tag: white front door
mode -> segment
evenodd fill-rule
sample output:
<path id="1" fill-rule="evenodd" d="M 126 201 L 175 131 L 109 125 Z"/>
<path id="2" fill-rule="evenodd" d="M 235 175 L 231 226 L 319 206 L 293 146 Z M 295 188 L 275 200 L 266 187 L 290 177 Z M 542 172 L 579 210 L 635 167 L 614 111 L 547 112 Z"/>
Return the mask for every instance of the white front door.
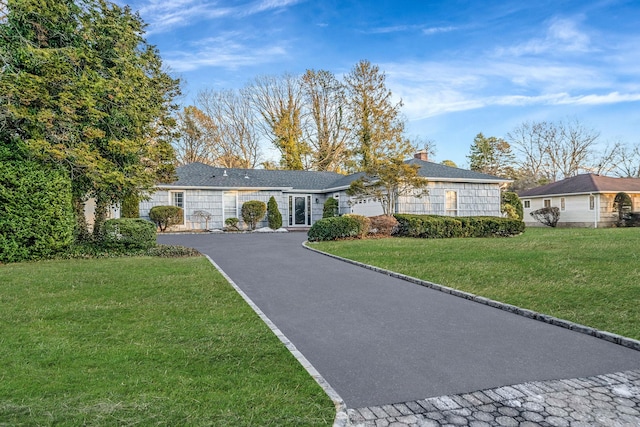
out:
<path id="1" fill-rule="evenodd" d="M 311 226 L 311 196 L 307 195 L 289 195 L 289 226 L 293 227 L 298 226 Z"/>

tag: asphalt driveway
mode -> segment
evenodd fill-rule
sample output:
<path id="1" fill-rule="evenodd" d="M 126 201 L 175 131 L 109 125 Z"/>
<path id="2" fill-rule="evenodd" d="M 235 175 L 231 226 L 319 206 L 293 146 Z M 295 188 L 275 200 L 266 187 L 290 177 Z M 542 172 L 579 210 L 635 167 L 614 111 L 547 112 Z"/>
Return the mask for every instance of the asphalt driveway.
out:
<path id="1" fill-rule="evenodd" d="M 316 368 L 351 408 L 402 402 L 437 396 L 462 393 L 527 382 L 591 376 L 640 368 L 640 352 L 572 331 L 526 318 L 384 275 L 306 250 L 300 244 L 307 238 L 305 233 L 249 234 L 173 235 L 159 236 L 158 243 L 191 246 L 210 256 L 280 329 Z"/>

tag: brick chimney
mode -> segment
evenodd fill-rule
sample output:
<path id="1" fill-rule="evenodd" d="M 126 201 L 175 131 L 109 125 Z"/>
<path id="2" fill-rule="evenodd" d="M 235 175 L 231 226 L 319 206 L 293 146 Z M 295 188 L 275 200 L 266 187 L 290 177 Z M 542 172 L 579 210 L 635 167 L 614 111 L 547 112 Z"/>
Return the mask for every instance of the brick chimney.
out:
<path id="1" fill-rule="evenodd" d="M 424 161 L 428 161 L 428 154 L 426 150 L 420 150 L 414 154 L 414 158 L 417 159 Z"/>

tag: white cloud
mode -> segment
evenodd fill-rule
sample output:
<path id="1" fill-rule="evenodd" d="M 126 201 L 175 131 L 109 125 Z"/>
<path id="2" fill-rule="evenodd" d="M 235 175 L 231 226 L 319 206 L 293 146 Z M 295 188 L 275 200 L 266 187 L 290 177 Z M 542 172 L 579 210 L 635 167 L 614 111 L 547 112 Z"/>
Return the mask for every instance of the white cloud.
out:
<path id="1" fill-rule="evenodd" d="M 426 28 L 422 30 L 423 34 L 427 35 L 431 35 L 433 34 L 449 32 L 454 31 L 458 29 L 459 28 L 451 26 L 447 26 L 445 27 L 434 27 Z"/>
<path id="2" fill-rule="evenodd" d="M 244 17 L 273 10 L 282 9 L 299 3 L 305 0 L 256 0 L 237 6 L 220 6 L 218 2 L 204 2 L 200 0 L 147 0 L 137 8 L 145 21 L 150 24 L 148 33 L 162 33 L 193 24 L 195 22 L 210 19 L 217 19 L 225 17 Z"/>
<path id="3" fill-rule="evenodd" d="M 556 18 L 548 23 L 545 38 L 534 38 L 525 42 L 508 47 L 501 47 L 496 50 L 497 56 L 513 56 L 517 57 L 529 55 L 540 55 L 548 53 L 553 54 L 580 53 L 585 53 L 592 52 L 594 49 L 591 44 L 591 38 L 587 33 L 580 31 L 576 20 Z"/>
<path id="4" fill-rule="evenodd" d="M 287 55 L 287 49 L 284 43 L 272 45 L 254 45 L 255 40 L 249 40 L 238 32 L 227 32 L 214 37 L 199 40 L 191 44 L 190 49 L 182 51 L 165 52 L 163 61 L 173 70 L 180 72 L 192 71 L 204 67 L 219 67 L 229 69 L 236 69 L 242 66 L 248 66 L 273 62 L 281 59 Z"/>

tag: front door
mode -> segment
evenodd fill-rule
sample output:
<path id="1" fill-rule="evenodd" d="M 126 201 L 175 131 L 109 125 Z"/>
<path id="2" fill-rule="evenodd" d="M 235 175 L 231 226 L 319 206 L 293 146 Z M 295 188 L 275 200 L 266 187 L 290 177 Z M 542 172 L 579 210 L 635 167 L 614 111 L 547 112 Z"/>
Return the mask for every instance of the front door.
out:
<path id="1" fill-rule="evenodd" d="M 311 225 L 311 197 L 304 195 L 289 195 L 289 226 L 307 226 Z"/>

